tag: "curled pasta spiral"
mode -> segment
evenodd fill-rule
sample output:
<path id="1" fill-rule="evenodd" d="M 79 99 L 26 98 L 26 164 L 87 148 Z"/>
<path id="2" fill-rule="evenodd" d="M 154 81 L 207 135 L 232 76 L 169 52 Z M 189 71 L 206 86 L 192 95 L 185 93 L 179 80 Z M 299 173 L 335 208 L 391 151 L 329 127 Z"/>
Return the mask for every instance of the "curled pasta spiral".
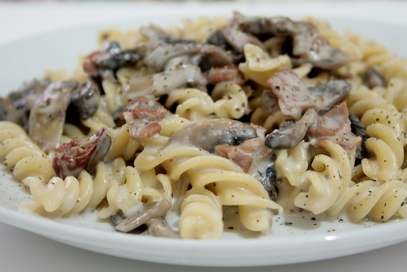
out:
<path id="1" fill-rule="evenodd" d="M 10 122 L 0 121 L 0 160 L 3 160 L 7 168 L 12 171 L 13 176 L 19 181 L 23 181 L 26 186 L 24 179 L 28 177 L 35 177 L 44 182 L 48 182 L 55 174 L 55 173 L 52 167 L 52 159 L 47 156 L 38 146 L 31 141 L 25 131 L 19 126 Z"/>
<path id="2" fill-rule="evenodd" d="M 87 207 L 94 208 L 105 198 L 108 189 L 110 178 L 106 165 L 101 162 L 96 165 L 96 174 L 93 178 L 87 171 L 83 170 L 77 178 L 69 176 L 64 179 L 54 176 L 46 183 L 35 177 L 27 177 L 27 183 L 33 198 L 31 201 L 21 203 L 21 208 L 27 210 L 33 211 L 53 217 L 60 216 L 67 214 L 76 214 L 82 211 Z M 124 166 L 124 162 L 121 164 Z"/>
<path id="3" fill-rule="evenodd" d="M 319 32 L 325 39 L 329 41 L 330 47 L 337 48 L 344 52 L 350 59 L 350 61 L 357 61 L 363 59 L 363 54 L 359 46 L 356 45 L 351 39 L 340 33 L 336 31 L 330 26 L 328 22 L 314 18 L 309 17 L 305 19 L 310 22 L 315 26 L 316 26 Z"/>
<path id="4" fill-rule="evenodd" d="M 341 146 L 329 140 L 324 142 L 324 147 L 327 151 L 328 155 L 320 154 L 315 157 L 311 165 L 314 170 L 308 170 L 305 174 L 305 176 L 310 183 L 308 191 L 299 193 L 295 200 L 295 205 L 298 207 L 303 208 L 317 214 L 324 212 L 332 206 L 341 194 L 347 190 L 351 181 L 351 164 L 347 153 Z"/>
<path id="5" fill-rule="evenodd" d="M 397 179 L 388 181 L 382 184 L 374 180 L 367 180 L 358 183 L 350 187 L 331 207 L 327 212 L 328 215 L 336 215 L 345 207 L 350 218 L 355 221 L 359 221 L 368 216 L 372 219 L 379 222 L 384 222 L 388 220 L 396 214 L 402 218 L 407 218 L 407 208 L 405 204 L 405 200 L 407 196 L 407 187 L 406 183 Z"/>
<path id="6" fill-rule="evenodd" d="M 250 107 L 255 109 L 252 114 L 250 118 L 250 121 L 254 124 L 259 125 L 265 128 L 269 131 L 280 128 L 282 124 L 286 121 L 292 120 L 292 117 L 285 115 L 280 111 L 278 111 L 271 113 L 267 113 L 267 111 L 259 107 L 255 106 L 255 105 L 259 103 L 260 97 L 253 99 L 250 104 Z"/>
<path id="7" fill-rule="evenodd" d="M 238 119 L 242 117 L 248 110 L 248 101 L 247 96 L 242 88 L 238 85 L 234 83 L 230 82 L 219 82 L 215 87 L 212 92 L 211 96 L 215 102 L 215 115 L 220 118 L 227 118 Z"/>
<path id="8" fill-rule="evenodd" d="M 348 105 L 351 112 L 360 118 L 361 122 L 366 128 L 368 138 L 365 143 L 366 148 L 370 153 L 376 155 L 373 157 L 362 159 L 362 166 L 363 172 L 369 179 L 376 179 L 380 182 L 384 182 L 395 178 L 404 160 L 404 133 L 405 127 L 400 115 L 396 107 L 387 101 L 380 95 L 362 86 L 350 94 L 347 100 Z"/>
<path id="9" fill-rule="evenodd" d="M 172 179 L 176 181 L 180 179 L 181 175 L 186 175 L 190 182 L 191 186 L 200 192 L 205 192 L 205 205 L 212 208 L 215 218 L 218 213 L 219 205 L 231 205 L 238 206 L 241 221 L 246 228 L 253 231 L 260 231 L 265 233 L 271 230 L 273 212 L 281 212 L 282 208 L 277 204 L 269 199 L 268 194 L 261 183 L 250 175 L 243 172 L 236 164 L 222 157 L 210 154 L 203 150 L 198 148 L 187 146 L 167 146 L 159 150 L 145 150 L 135 159 L 135 166 L 139 169 L 151 169 L 161 164 L 167 171 Z M 188 234 L 190 231 L 183 231 L 182 220 L 179 226 L 182 237 L 193 237 L 198 239 L 209 238 L 215 239 L 220 237 L 221 233 L 221 228 L 216 232 L 198 237 Z M 203 224 L 200 224 L 193 227 L 195 233 L 204 233 Z M 207 188 L 215 194 L 216 198 L 208 197 Z M 201 210 L 202 206 L 194 203 L 197 213 Z M 221 225 L 221 221 L 211 217 L 210 222 L 217 221 Z M 221 202 L 216 202 L 218 197 Z"/>
<path id="10" fill-rule="evenodd" d="M 83 170 L 77 178 L 69 176 L 64 179 L 57 177 L 52 177 L 47 184 L 36 177 L 27 177 L 26 182 L 33 198 L 31 202 L 22 202 L 21 208 L 54 217 L 69 214 L 77 214 L 88 208 L 95 209 L 106 199 L 107 205 L 99 210 L 99 218 L 106 218 L 118 212 L 122 212 L 125 216 L 129 215 L 136 210 L 143 201 L 154 200 L 158 200 L 164 198 L 171 200 L 171 187 L 169 179 L 162 175 L 152 177 L 160 182 L 161 186 L 154 187 L 153 184 L 146 184 L 143 182 L 139 172 L 133 167 L 126 165 L 123 159 L 119 158 L 112 163 L 111 168 L 102 162 L 98 163 L 96 167 L 96 173 L 93 178 L 87 171 Z"/>
<path id="11" fill-rule="evenodd" d="M 218 197 L 212 192 L 204 188 L 193 188 L 187 192 L 181 205 L 181 215 L 179 221 L 180 234 L 183 239 L 218 239 L 223 230 L 222 211 L 222 206 Z"/>
<path id="12" fill-rule="evenodd" d="M 176 109 L 175 113 L 180 116 L 186 118 L 190 120 L 196 120 L 200 119 L 205 118 L 210 114 L 214 113 L 214 103 L 211 97 L 206 93 L 198 89 L 186 88 L 188 89 L 181 89 L 173 91 L 170 93 L 166 102 L 166 107 L 169 108 L 176 103 L 179 104 Z"/>
<path id="13" fill-rule="evenodd" d="M 214 113 L 218 118 L 225 118 L 240 119 L 248 110 L 248 100 L 246 94 L 240 86 L 231 82 L 221 82 L 216 85 L 212 92 L 211 97 L 206 93 L 199 90 L 190 88 L 186 89 L 175 90 L 170 93 L 166 102 L 166 107 L 169 108 L 176 103 L 178 103 L 175 113 L 180 116 L 188 119 L 192 121 L 205 118 Z"/>
<path id="14" fill-rule="evenodd" d="M 309 144 L 301 141 L 298 145 L 291 149 L 275 150 L 274 152 L 276 155 L 275 167 L 277 175 L 277 181 L 278 194 L 277 203 L 283 206 L 284 210 L 290 210 L 294 205 L 294 201 L 298 194 L 304 189 L 306 189 L 307 183 L 305 174 L 309 166 L 310 157 L 308 148 Z"/>

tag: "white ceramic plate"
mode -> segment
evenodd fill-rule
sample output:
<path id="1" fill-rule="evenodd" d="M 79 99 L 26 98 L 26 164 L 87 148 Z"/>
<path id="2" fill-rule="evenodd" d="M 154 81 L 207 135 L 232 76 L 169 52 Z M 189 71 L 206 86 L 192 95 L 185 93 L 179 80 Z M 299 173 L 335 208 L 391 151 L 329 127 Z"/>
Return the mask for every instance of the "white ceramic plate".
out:
<path id="1" fill-rule="evenodd" d="M 344 217 L 331 218 L 315 217 L 305 214 L 280 216 L 275 218 L 272 235 L 259 237 L 242 233 L 226 232 L 220 241 L 187 241 L 116 233 L 108 222 L 98 221 L 95 214 L 88 214 L 56 221 L 30 214 L 18 213 L 19 202 L 29 198 L 27 192 L 21 188 L 21 184 L 15 182 L 5 168 L 0 167 L 0 221 L 70 245 L 101 253 L 133 259 L 171 264 L 205 266 L 250 266 L 294 263 L 325 259 L 353 254 L 391 245 L 407 239 L 407 220 L 393 221 L 383 224 L 368 222 L 353 224 Z M 76 29 L 68 29 L 32 37 L 6 44 L 0 45 L 0 95 L 5 95 L 8 91 L 17 87 L 25 80 L 40 76 L 45 69 L 65 68 L 69 71 L 77 66 L 78 55 L 95 50 L 95 39 L 97 30 L 109 26 L 128 28 L 150 23 L 151 19 L 140 15 L 136 21 L 116 22 L 109 24 L 84 26 Z M 400 33 L 407 33 L 407 25 L 361 20 L 349 17 L 323 13 L 314 15 L 319 18 L 327 18 L 335 28 L 341 31 L 347 28 L 351 28 L 367 37 L 371 37 L 392 48 L 401 56 L 407 57 L 407 40 L 398 39 Z M 166 22 L 177 23 L 180 17 L 193 16 L 196 11 L 184 13 L 160 18 L 158 24 Z M 303 15 L 299 13 L 285 14 L 292 17 Z"/>

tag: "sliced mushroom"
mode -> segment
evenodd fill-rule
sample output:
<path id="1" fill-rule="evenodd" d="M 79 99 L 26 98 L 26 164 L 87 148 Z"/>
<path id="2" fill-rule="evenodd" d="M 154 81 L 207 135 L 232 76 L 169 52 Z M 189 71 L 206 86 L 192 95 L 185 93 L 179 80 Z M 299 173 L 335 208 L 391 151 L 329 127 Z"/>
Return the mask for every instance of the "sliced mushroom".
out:
<path id="1" fill-rule="evenodd" d="M 161 73 L 131 78 L 125 90 L 125 94 L 129 99 L 133 99 L 138 96 L 145 95 L 153 95 L 157 97 L 167 94 L 176 89 L 191 86 L 206 90 L 206 80 L 202 74 L 201 69 L 197 66 L 189 64 L 179 64 L 172 69 Z"/>
<path id="2" fill-rule="evenodd" d="M 144 64 L 151 68 L 157 72 L 161 72 L 168 61 L 176 57 L 184 55 L 191 55 L 189 56 L 195 55 L 199 53 L 201 49 L 201 44 L 197 43 L 191 43 L 189 44 L 163 44 L 157 45 L 159 46 L 144 58 Z"/>
<path id="3" fill-rule="evenodd" d="M 368 152 L 365 146 L 365 142 L 368 137 L 365 128 L 357 116 L 350 112 L 349 113 L 349 119 L 351 123 L 351 132 L 360 137 L 361 139 L 361 144 L 359 150 L 357 150 L 356 155 L 356 159 L 360 160 L 364 158 L 368 157 Z"/>
<path id="4" fill-rule="evenodd" d="M 146 224 L 148 233 L 152 236 L 158 237 L 175 238 L 181 238 L 179 232 L 175 231 L 169 227 L 168 226 L 165 222 L 166 221 L 155 218 L 151 218 Z"/>
<path id="5" fill-rule="evenodd" d="M 386 86 L 386 82 L 384 78 L 375 68 L 371 67 L 368 67 L 362 76 L 363 82 L 369 89 L 379 86 L 385 87 Z"/>
<path id="6" fill-rule="evenodd" d="M 27 113 L 30 111 L 34 103 L 37 99 L 51 83 L 48 79 L 34 79 L 24 84 L 19 88 L 17 90 L 13 91 L 8 95 L 8 99 L 12 102 L 13 106 L 18 110 L 23 110 Z"/>
<path id="7" fill-rule="evenodd" d="M 50 83 L 50 81 L 41 79 L 34 79 L 24 84 L 16 90 L 12 91 L 6 98 L 0 98 L 0 120 L 5 120 L 13 122 L 21 125 L 24 129 L 28 131 L 28 119 L 29 113 L 34 103 L 42 94 L 46 88 Z"/>
<path id="8" fill-rule="evenodd" d="M 275 156 L 272 156 L 272 157 L 269 163 L 262 172 L 258 170 L 259 180 L 265 189 L 268 193 L 271 200 L 276 201 L 277 199 L 278 193 L 276 185 L 277 175 L 277 173 L 275 167 Z"/>
<path id="9" fill-rule="evenodd" d="M 124 50 L 122 51 L 118 42 L 112 41 L 106 45 L 100 50 L 92 53 L 85 58 L 82 65 L 85 72 L 89 73 L 92 77 L 99 77 L 108 78 L 114 80 L 114 72 L 119 68 L 130 65 L 135 65 L 141 58 L 140 53 L 135 49 Z"/>
<path id="10" fill-rule="evenodd" d="M 27 121 L 25 120 L 27 119 L 23 110 L 17 110 L 9 99 L 1 98 L 0 96 L 0 121 L 9 121 L 20 125 L 24 127 Z"/>
<path id="11" fill-rule="evenodd" d="M 280 128 L 275 130 L 271 133 L 267 135 L 265 141 L 265 145 L 273 149 L 287 149 L 295 147 L 297 144 L 303 140 L 310 126 L 315 123 L 318 117 L 317 112 L 313 109 L 308 109 L 301 119 L 297 121 L 288 121 L 283 124 Z"/>
<path id="12" fill-rule="evenodd" d="M 220 67 L 231 66 L 234 64 L 234 60 L 232 55 L 221 47 L 209 44 L 205 44 L 201 46 L 200 55 L 200 59 L 199 66 L 201 67 L 202 71 L 206 71 L 214 67 Z"/>
<path id="13" fill-rule="evenodd" d="M 315 67 L 330 70 L 338 68 L 349 62 L 347 56 L 340 50 L 330 46 L 328 41 L 324 39 L 315 26 L 307 22 L 296 22 L 286 17 L 277 16 L 275 17 L 267 17 L 263 18 L 257 17 L 242 17 L 240 20 L 239 25 L 242 30 L 256 36 L 267 34 L 271 36 L 284 36 L 292 39 L 292 51 L 290 53 L 294 56 L 293 60 L 297 65 L 305 62 L 311 63 Z"/>
<path id="14" fill-rule="evenodd" d="M 351 90 L 351 85 L 345 80 L 331 80 L 324 84 L 321 84 L 317 86 L 309 88 L 310 93 L 312 98 L 315 102 L 317 111 L 318 110 L 326 108 L 329 108 L 342 102 L 343 102 L 350 92 Z"/>
<path id="15" fill-rule="evenodd" d="M 207 37 L 206 43 L 218 46 L 230 53 L 235 63 L 238 63 L 244 61 L 244 56 L 243 51 L 238 51 L 233 48 L 228 42 L 220 29 L 218 29 L 214 31 Z"/>
<path id="16" fill-rule="evenodd" d="M 118 223 L 115 227 L 116 230 L 122 232 L 128 232 L 133 230 L 148 222 L 152 219 L 161 217 L 165 215 L 169 210 L 171 206 L 170 202 L 164 199 L 160 201 L 148 202 L 137 212 L 133 215 L 127 217 Z"/>
<path id="17" fill-rule="evenodd" d="M 239 22 L 245 17 L 236 11 L 231 20 L 229 20 L 228 24 L 222 28 L 220 30 L 224 38 L 228 43 L 231 46 L 238 52 L 243 52 L 243 48 L 245 44 L 249 43 L 257 46 L 261 48 L 264 48 L 262 43 L 259 39 L 252 35 L 247 32 L 244 32 L 241 28 Z"/>
<path id="18" fill-rule="evenodd" d="M 78 86 L 77 82 L 69 81 L 62 81 L 60 82 L 53 83 L 48 86 L 40 97 L 34 103 L 29 116 L 29 136 L 35 143 L 39 145 L 42 150 L 46 152 L 57 149 L 59 146 L 66 114 L 66 110 L 70 102 L 71 96 L 73 92 Z"/>
<path id="19" fill-rule="evenodd" d="M 170 137 L 167 145 L 180 144 L 194 146 L 208 151 L 209 152 L 213 153 L 217 145 L 239 145 L 249 139 L 258 137 L 257 133 L 255 128 L 251 126 L 238 121 L 221 118 L 219 119 L 203 119 L 188 123 L 174 132 Z"/>
<path id="20" fill-rule="evenodd" d="M 71 102 L 76 112 L 78 112 L 81 119 L 87 119 L 91 117 L 96 111 L 99 106 L 100 98 L 100 92 L 98 86 L 94 83 L 89 80 L 85 82 L 80 84 L 79 85 L 72 94 L 71 98 Z"/>
<path id="21" fill-rule="evenodd" d="M 90 173 L 94 171 L 96 164 L 104 160 L 105 157 L 111 146 L 111 139 L 104 128 L 102 128 L 89 138 L 89 141 L 81 142 L 76 138 L 69 143 L 65 143 L 61 145 L 53 160 L 53 168 L 56 174 L 63 179 L 68 176 L 78 177 L 81 171 L 85 169 Z"/>

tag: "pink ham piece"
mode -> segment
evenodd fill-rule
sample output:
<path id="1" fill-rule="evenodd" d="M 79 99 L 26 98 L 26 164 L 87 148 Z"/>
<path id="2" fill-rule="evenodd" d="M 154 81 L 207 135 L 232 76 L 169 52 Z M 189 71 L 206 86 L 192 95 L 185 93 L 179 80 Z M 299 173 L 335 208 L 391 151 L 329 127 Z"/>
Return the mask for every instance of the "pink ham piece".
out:
<path id="1" fill-rule="evenodd" d="M 216 85 L 217 83 L 229 81 L 227 82 L 233 82 L 239 85 L 243 85 L 244 81 L 242 73 L 239 71 L 235 65 L 229 65 L 231 66 L 217 67 L 213 67 L 208 70 L 205 74 L 205 78 L 207 79 L 207 83 L 210 84 Z"/>
<path id="2" fill-rule="evenodd" d="M 71 142 L 62 144 L 55 156 L 53 160 L 53 168 L 58 177 L 63 179 L 68 176 L 78 177 L 81 171 L 85 169 L 89 172 L 92 172 L 99 161 L 103 161 L 111 145 L 111 138 L 107 133 L 105 128 L 101 128 L 87 140 L 89 141 L 81 142 L 75 137 Z"/>
<path id="3" fill-rule="evenodd" d="M 354 156 L 360 148 L 362 140 L 361 137 L 355 135 L 351 130 L 351 122 L 349 119 L 349 112 L 345 102 L 343 102 L 338 106 L 334 107 L 321 116 L 311 125 L 308 131 L 308 136 L 312 144 L 317 147 L 321 147 L 324 141 L 331 140 L 336 143 L 342 146 L 348 153 Z"/>
<path id="4" fill-rule="evenodd" d="M 316 105 L 307 87 L 295 73 L 290 70 L 283 69 L 272 76 L 268 81 L 271 89 L 274 94 L 278 99 L 278 104 L 282 113 L 285 115 L 290 116 L 297 120 L 299 119 L 304 111 L 310 108 L 314 108 Z"/>
<path id="5" fill-rule="evenodd" d="M 158 123 L 167 115 L 167 110 L 159 103 L 155 100 L 157 99 L 152 96 L 139 96 L 126 104 L 122 113 L 124 118 L 126 122 L 129 126 L 129 132 L 132 139 L 136 141 L 144 141 L 150 137 L 161 131 L 161 127 Z"/>

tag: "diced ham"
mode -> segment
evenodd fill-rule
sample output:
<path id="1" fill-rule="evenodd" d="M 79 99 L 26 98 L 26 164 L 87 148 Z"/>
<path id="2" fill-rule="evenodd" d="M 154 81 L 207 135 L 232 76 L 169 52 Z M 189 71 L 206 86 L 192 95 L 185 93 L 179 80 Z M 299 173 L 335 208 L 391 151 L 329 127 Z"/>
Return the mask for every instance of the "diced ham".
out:
<path id="1" fill-rule="evenodd" d="M 216 85 L 216 84 L 221 82 L 230 81 L 234 82 L 239 85 L 241 85 L 244 83 L 243 76 L 236 66 L 227 66 L 223 67 L 213 67 L 208 70 L 205 74 L 208 84 L 211 84 Z"/>
<path id="2" fill-rule="evenodd" d="M 247 140 L 240 145 L 236 146 L 226 145 L 219 145 L 215 147 L 215 154 L 229 159 L 238 165 L 245 172 L 249 172 L 250 169 L 254 161 L 255 161 L 259 158 L 263 158 L 271 154 L 271 149 L 265 147 L 264 142 L 261 138 L 257 137 L 252 139 Z"/>
<path id="3" fill-rule="evenodd" d="M 351 130 L 351 123 L 349 119 L 349 112 L 345 102 L 342 102 L 340 105 L 331 109 L 323 115 L 318 118 L 311 126 L 308 131 L 308 135 L 311 142 L 314 146 L 318 147 L 322 146 L 323 142 L 329 139 L 336 143 L 340 145 L 350 154 L 355 155 L 359 149 L 362 141 L 361 137 L 355 135 Z"/>
<path id="4" fill-rule="evenodd" d="M 285 115 L 291 116 L 295 119 L 299 119 L 304 111 L 310 108 L 314 108 L 316 105 L 311 96 L 309 91 L 307 87 L 295 73 L 290 70 L 284 69 L 274 74 L 268 81 L 272 91 L 278 99 L 278 104 L 282 113 Z"/>
<path id="5" fill-rule="evenodd" d="M 111 138 L 107 133 L 105 128 L 102 128 L 90 137 L 88 141 L 81 142 L 75 137 L 71 142 L 62 144 L 55 156 L 53 160 L 53 168 L 56 174 L 63 179 L 68 176 L 78 177 L 81 171 L 85 169 L 91 172 L 98 162 L 103 160 L 109 149 L 111 144 Z"/>
<path id="6" fill-rule="evenodd" d="M 161 131 L 161 127 L 159 123 L 166 115 L 167 111 L 162 105 L 158 103 L 154 97 L 150 96 L 139 96 L 126 104 L 122 113 L 124 118 L 126 122 L 129 126 L 129 131 L 131 138 L 137 141 L 144 141 L 150 137 Z"/>

